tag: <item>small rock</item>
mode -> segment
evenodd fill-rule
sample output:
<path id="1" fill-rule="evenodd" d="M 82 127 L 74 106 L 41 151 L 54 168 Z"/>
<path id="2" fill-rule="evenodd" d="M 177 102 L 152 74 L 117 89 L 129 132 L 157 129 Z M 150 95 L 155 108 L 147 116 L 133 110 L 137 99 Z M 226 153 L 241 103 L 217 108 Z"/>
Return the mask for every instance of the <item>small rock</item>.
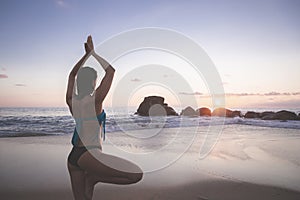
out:
<path id="1" fill-rule="evenodd" d="M 265 111 L 261 113 L 260 113 L 259 117 L 263 119 L 265 117 L 269 117 L 275 114 L 275 112 L 271 111 Z"/>
<path id="2" fill-rule="evenodd" d="M 198 113 L 191 107 L 190 106 L 186 107 L 186 108 L 182 110 L 180 115 L 185 116 L 198 116 Z"/>
<path id="3" fill-rule="evenodd" d="M 244 116 L 244 118 L 259 118 L 260 117 L 260 113 L 251 111 L 248 111 Z"/>
<path id="4" fill-rule="evenodd" d="M 266 115 L 261 118 L 263 120 L 274 120 L 275 118 L 275 113 L 267 115 Z"/>
<path id="5" fill-rule="evenodd" d="M 241 112 L 242 111 L 234 111 L 231 113 L 231 117 L 242 117 Z"/>
<path id="6" fill-rule="evenodd" d="M 231 117 L 232 115 L 232 111 L 228 109 L 224 108 L 217 108 L 212 112 L 212 116 L 227 117 Z"/>
<path id="7" fill-rule="evenodd" d="M 284 110 L 278 112 L 276 112 L 274 118 L 280 120 L 296 120 L 298 119 L 298 115 L 297 117 L 296 113 Z"/>
<path id="8" fill-rule="evenodd" d="M 196 112 L 197 112 L 199 116 L 211 116 L 211 110 L 210 109 L 205 107 L 202 107 L 196 110 Z"/>

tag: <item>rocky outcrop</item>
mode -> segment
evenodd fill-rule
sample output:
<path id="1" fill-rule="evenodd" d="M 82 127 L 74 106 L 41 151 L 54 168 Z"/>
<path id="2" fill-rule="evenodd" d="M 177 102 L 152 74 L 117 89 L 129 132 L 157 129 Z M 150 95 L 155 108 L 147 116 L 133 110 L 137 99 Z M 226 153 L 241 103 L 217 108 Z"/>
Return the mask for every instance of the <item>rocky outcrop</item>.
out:
<path id="1" fill-rule="evenodd" d="M 298 118 L 296 114 L 296 113 L 284 110 L 278 112 L 276 112 L 274 116 L 274 119 L 279 120 L 297 120 Z"/>
<path id="2" fill-rule="evenodd" d="M 231 113 L 231 117 L 242 117 L 241 111 L 234 111 Z"/>
<path id="3" fill-rule="evenodd" d="M 212 113 L 212 116 L 227 117 L 231 117 L 229 118 L 236 117 L 241 117 L 241 111 L 233 111 L 229 109 L 223 108 L 219 108 L 215 109 Z"/>
<path id="4" fill-rule="evenodd" d="M 166 113 L 169 117 L 170 115 L 174 116 L 178 116 L 178 115 L 175 110 L 171 107 L 170 106 L 166 106 L 164 107 L 166 111 Z"/>
<path id="5" fill-rule="evenodd" d="M 196 110 L 196 111 L 199 116 L 211 116 L 211 110 L 209 108 L 203 107 Z"/>
<path id="6" fill-rule="evenodd" d="M 198 116 L 198 113 L 191 107 L 190 106 L 186 107 L 186 108 L 182 110 L 180 115 L 185 116 Z"/>
<path id="7" fill-rule="evenodd" d="M 226 117 L 230 117 L 232 116 L 232 112 L 234 112 L 230 110 L 225 108 L 216 108 L 214 111 L 213 109 L 212 116 Z"/>
<path id="8" fill-rule="evenodd" d="M 266 112 L 259 113 L 259 117 L 262 119 L 267 118 L 271 116 L 275 115 L 275 112 L 271 111 L 264 111 Z"/>
<path id="9" fill-rule="evenodd" d="M 275 112 L 273 113 L 269 113 L 269 114 L 262 117 L 260 118 L 263 120 L 274 120 L 275 118 Z"/>
<path id="10" fill-rule="evenodd" d="M 136 114 L 143 116 L 155 116 L 170 115 L 179 116 L 174 109 L 164 102 L 164 98 L 159 96 L 149 96 L 144 98 L 143 102 L 138 107 Z M 180 115 L 185 116 L 208 116 L 231 117 L 242 117 L 241 111 L 233 111 L 229 109 L 223 108 L 217 108 L 212 112 L 208 107 L 202 107 L 196 110 L 189 106 L 182 110 Z M 294 112 L 282 110 L 278 112 L 267 111 L 263 112 L 259 112 L 249 111 L 244 115 L 244 118 L 255 118 L 265 120 L 300 120 L 300 112 L 298 115 Z"/>
<path id="11" fill-rule="evenodd" d="M 151 107 L 153 108 L 151 114 L 152 115 L 165 115 L 163 114 L 169 115 L 173 115 L 177 116 L 178 115 L 174 109 L 171 107 L 167 105 L 169 104 L 164 103 L 164 98 L 159 96 L 147 96 L 149 97 L 145 97 L 143 101 L 139 106 L 137 110 L 136 114 L 143 116 L 149 116 L 149 111 Z M 162 109 L 164 109 L 163 111 L 162 113 Z"/>
<path id="12" fill-rule="evenodd" d="M 246 112 L 246 114 L 244 116 L 244 118 L 260 118 L 260 113 L 251 111 L 250 111 Z"/>
<path id="13" fill-rule="evenodd" d="M 261 113 L 257 112 L 249 111 L 246 113 L 244 117 L 247 118 L 259 118 L 263 120 L 296 120 L 298 119 L 298 115 L 297 117 L 296 113 L 284 110 L 277 112 L 276 113 L 271 111 L 266 111 Z"/>
<path id="14" fill-rule="evenodd" d="M 215 108 L 217 109 L 213 110 L 212 115 L 213 116 L 225 117 L 229 112 L 232 112 L 224 108 Z"/>

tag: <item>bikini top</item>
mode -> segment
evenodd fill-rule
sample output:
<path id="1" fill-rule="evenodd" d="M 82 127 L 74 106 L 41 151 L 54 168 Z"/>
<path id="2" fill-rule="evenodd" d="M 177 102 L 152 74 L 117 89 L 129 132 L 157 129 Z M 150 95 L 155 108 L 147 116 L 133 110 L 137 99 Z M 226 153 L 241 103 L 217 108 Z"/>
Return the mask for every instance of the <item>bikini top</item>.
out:
<path id="1" fill-rule="evenodd" d="M 77 129 L 80 130 L 82 126 L 83 121 L 98 120 L 98 122 L 100 125 L 101 126 L 102 124 L 103 130 L 103 142 L 105 139 L 105 130 L 106 114 L 104 110 L 97 116 L 96 115 L 97 119 L 95 117 L 85 118 L 75 118 L 76 126 L 73 133 L 72 140 L 72 145 L 75 146 L 78 144 L 79 137 Z"/>

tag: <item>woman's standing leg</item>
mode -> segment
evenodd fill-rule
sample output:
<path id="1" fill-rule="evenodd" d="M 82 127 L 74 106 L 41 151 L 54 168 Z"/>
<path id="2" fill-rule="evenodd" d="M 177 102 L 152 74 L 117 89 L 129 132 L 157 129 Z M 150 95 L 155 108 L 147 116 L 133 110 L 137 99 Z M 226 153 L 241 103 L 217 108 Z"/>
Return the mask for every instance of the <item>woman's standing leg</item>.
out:
<path id="1" fill-rule="evenodd" d="M 121 158 L 114 156 L 102 153 L 101 151 L 96 149 L 92 149 L 93 153 L 86 152 L 80 157 L 78 161 L 78 165 L 86 172 L 86 194 L 89 198 L 92 196 L 94 185 L 99 182 L 115 184 L 131 184 L 139 182 L 143 178 L 143 173 L 141 169 L 136 165 L 131 162 Z M 112 166 L 108 166 L 99 161 L 100 159 L 106 163 L 110 163 Z M 124 168 L 124 172 L 113 168 L 115 166 L 122 169 Z"/>
<path id="2" fill-rule="evenodd" d="M 87 199 L 85 194 L 86 186 L 85 188 L 86 176 L 85 171 L 77 167 L 72 165 L 68 162 L 68 169 L 71 181 L 72 190 L 73 194 L 75 200 L 85 200 Z"/>

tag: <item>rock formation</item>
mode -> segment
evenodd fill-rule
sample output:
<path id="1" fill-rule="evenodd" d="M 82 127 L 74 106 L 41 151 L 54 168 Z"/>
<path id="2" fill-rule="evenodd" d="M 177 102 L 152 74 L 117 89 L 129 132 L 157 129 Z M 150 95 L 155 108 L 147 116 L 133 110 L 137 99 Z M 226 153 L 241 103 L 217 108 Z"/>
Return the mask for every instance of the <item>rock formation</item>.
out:
<path id="1" fill-rule="evenodd" d="M 273 119 L 278 120 L 297 120 L 298 118 L 296 114 L 296 113 L 284 110 L 281 111 L 277 112 L 276 112 Z"/>
<path id="2" fill-rule="evenodd" d="M 246 112 L 246 114 L 244 116 L 244 118 L 259 118 L 260 117 L 260 113 L 251 111 L 250 111 Z"/>
<path id="3" fill-rule="evenodd" d="M 212 113 L 211 115 L 213 116 L 226 117 L 231 117 L 229 118 L 236 117 L 241 117 L 241 112 L 239 111 L 233 111 L 229 109 L 223 108 L 216 108 Z"/>
<path id="4" fill-rule="evenodd" d="M 250 111 L 247 112 L 244 117 L 247 118 L 259 118 L 263 120 L 297 120 L 298 118 L 297 114 L 296 113 L 284 110 L 282 110 L 276 113 L 271 111 L 266 111 L 261 113 Z"/>
<path id="5" fill-rule="evenodd" d="M 191 107 L 190 106 L 186 107 L 186 108 L 182 110 L 180 115 L 185 116 L 198 116 L 198 112 L 197 112 Z"/>
<path id="6" fill-rule="evenodd" d="M 143 116 L 149 116 L 149 109 L 151 112 L 151 115 L 165 115 L 163 114 L 169 115 L 173 115 L 177 116 L 178 115 L 172 107 L 168 106 L 168 104 L 164 103 L 164 98 L 159 96 L 147 96 L 149 97 L 145 97 L 143 101 L 139 106 L 137 110 L 136 114 Z M 151 107 L 154 108 L 151 110 Z M 163 109 L 165 110 L 162 110 Z"/>
<path id="7" fill-rule="evenodd" d="M 262 119 L 265 119 L 271 116 L 275 115 L 275 112 L 271 111 L 264 111 L 266 112 L 259 113 L 259 117 Z"/>
<path id="8" fill-rule="evenodd" d="M 211 116 L 211 110 L 210 109 L 205 107 L 202 107 L 196 110 L 196 112 L 197 112 L 199 116 Z"/>
<path id="9" fill-rule="evenodd" d="M 283 110 L 278 112 L 268 111 L 260 112 L 248 111 L 243 117 L 240 111 L 233 111 L 229 109 L 223 108 L 217 108 L 212 111 L 208 108 L 202 107 L 196 110 L 189 106 L 182 110 L 180 115 L 185 116 L 209 116 L 230 117 L 234 117 L 255 118 L 265 120 L 300 120 L 300 112 L 298 115 L 294 112 Z M 179 116 L 174 109 L 164 102 L 164 98 L 159 96 L 149 96 L 144 98 L 143 102 L 138 107 L 136 114 L 143 116 L 155 116 L 170 115 Z"/>

